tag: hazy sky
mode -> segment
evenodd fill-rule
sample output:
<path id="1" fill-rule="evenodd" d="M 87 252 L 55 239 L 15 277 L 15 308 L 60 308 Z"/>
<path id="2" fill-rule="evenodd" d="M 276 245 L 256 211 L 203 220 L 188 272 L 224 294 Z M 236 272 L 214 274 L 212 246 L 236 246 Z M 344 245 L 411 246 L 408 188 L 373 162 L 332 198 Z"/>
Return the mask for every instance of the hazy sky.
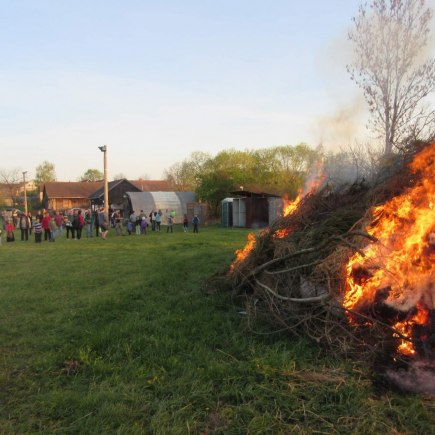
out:
<path id="1" fill-rule="evenodd" d="M 120 172 L 133 179 L 146 175 L 154 179 L 161 178 L 164 169 L 200 150 L 214 154 L 223 149 L 252 149 L 304 142 L 314 146 L 322 142 L 329 147 L 343 145 L 364 132 L 364 108 L 359 91 L 349 78 L 345 69 L 347 58 L 346 33 L 360 1 L 352 0 L 158 0 L 13 0 L 0 0 L 0 168 L 27 170 L 32 177 L 36 166 L 46 159 L 55 164 L 58 179 L 74 181 L 89 168 L 103 169 L 103 156 L 97 146 L 108 145 L 109 178 Z"/>

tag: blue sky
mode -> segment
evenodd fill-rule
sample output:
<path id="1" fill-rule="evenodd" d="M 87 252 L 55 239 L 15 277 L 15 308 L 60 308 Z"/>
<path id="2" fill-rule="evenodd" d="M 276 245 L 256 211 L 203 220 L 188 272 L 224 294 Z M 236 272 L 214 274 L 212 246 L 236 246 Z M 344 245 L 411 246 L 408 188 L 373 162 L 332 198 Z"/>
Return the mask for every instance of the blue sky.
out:
<path id="1" fill-rule="evenodd" d="M 89 168 L 102 168 L 103 158 L 97 146 L 108 144 L 109 177 L 121 172 L 133 179 L 147 174 L 152 179 L 161 178 L 164 170 L 197 150 L 214 154 L 223 149 L 252 149 L 305 142 L 313 146 L 323 143 L 329 148 L 345 145 L 358 137 L 365 137 L 365 107 L 358 90 L 346 74 L 345 66 L 350 58 L 345 36 L 360 3 L 355 0 L 286 0 L 213 0 L 152 1 L 124 0 L 61 1 L 57 0 L 0 0 L 0 145 L 1 153 L 0 168 L 27 170 L 31 177 L 37 164 L 47 160 L 55 164 L 58 179 L 74 181 Z"/>

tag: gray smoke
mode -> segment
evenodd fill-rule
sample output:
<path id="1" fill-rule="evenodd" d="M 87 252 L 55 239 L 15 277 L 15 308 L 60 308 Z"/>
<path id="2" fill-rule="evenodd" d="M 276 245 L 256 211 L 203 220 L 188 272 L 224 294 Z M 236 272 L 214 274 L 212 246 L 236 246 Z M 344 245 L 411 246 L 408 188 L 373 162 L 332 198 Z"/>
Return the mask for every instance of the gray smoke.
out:
<path id="1" fill-rule="evenodd" d="M 386 377 L 394 384 L 402 390 L 409 393 L 426 394 L 435 396 L 435 362 L 419 361 L 418 362 L 412 363 L 408 370 L 402 370 L 394 371 L 389 369 L 386 373 Z"/>

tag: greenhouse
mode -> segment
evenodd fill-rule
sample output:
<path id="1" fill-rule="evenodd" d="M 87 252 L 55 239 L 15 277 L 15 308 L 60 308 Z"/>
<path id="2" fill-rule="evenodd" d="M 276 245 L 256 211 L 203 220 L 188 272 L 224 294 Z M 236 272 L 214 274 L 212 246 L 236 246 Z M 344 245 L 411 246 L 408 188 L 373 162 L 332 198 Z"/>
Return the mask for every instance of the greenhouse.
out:
<path id="1" fill-rule="evenodd" d="M 142 209 L 147 215 L 152 211 L 156 211 L 161 210 L 164 214 L 166 209 L 175 212 L 176 222 L 180 222 L 181 218 L 184 214 L 187 214 L 188 204 L 195 203 L 195 192 L 177 192 L 173 191 L 169 192 L 160 192 L 127 192 L 124 196 L 124 216 L 131 214 L 133 210 L 138 214 Z"/>

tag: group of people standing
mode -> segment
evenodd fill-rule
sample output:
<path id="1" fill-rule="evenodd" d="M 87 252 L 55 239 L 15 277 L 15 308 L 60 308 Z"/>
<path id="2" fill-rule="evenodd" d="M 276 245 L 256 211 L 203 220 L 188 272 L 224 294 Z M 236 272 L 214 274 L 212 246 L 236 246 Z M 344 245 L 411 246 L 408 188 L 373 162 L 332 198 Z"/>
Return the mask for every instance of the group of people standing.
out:
<path id="1" fill-rule="evenodd" d="M 138 215 L 134 210 L 132 212 L 126 221 L 127 233 L 130 235 L 134 233 L 138 235 L 143 235 L 147 233 L 147 228 L 151 226 L 151 231 L 160 232 L 163 219 L 165 219 L 167 233 L 173 233 L 173 226 L 175 222 L 175 211 L 173 210 L 166 209 L 164 218 L 162 210 L 152 211 L 147 216 L 142 209 Z M 114 224 L 117 235 L 123 235 L 123 220 L 119 211 L 114 212 Z M 193 228 L 193 233 L 198 233 L 199 219 L 197 215 L 195 214 L 192 220 Z M 184 232 L 188 231 L 189 222 L 187 214 L 184 214 L 182 223 Z"/>
<path id="2" fill-rule="evenodd" d="M 86 237 L 93 237 L 95 227 L 95 233 L 96 237 L 106 238 L 109 227 L 107 216 L 103 209 L 93 211 L 89 210 L 85 211 L 84 216 L 81 209 L 73 209 L 64 213 L 53 211 L 39 210 L 35 216 L 30 213 L 26 214 L 23 212 L 19 214 L 17 222 L 17 229 L 20 229 L 21 235 L 21 241 L 28 241 L 33 231 L 36 243 L 41 243 L 44 235 L 44 241 L 54 242 L 58 236 L 62 235 L 65 228 L 67 239 L 81 239 L 83 227 L 86 231 Z M 13 219 L 9 219 L 5 224 L 6 236 L 6 241 L 11 242 L 15 241 L 15 227 Z"/>
<path id="3" fill-rule="evenodd" d="M 142 210 L 138 215 L 133 210 L 128 218 L 124 218 L 119 210 L 114 211 L 109 222 L 108 216 L 103 209 L 90 210 L 72 209 L 64 213 L 56 211 L 39 210 L 35 216 L 30 213 L 22 213 L 18 215 L 17 226 L 21 233 L 21 241 L 28 241 L 33 231 L 36 243 L 41 243 L 44 236 L 44 241 L 55 242 L 56 238 L 66 232 L 66 239 L 81 240 L 83 229 L 87 238 L 100 237 L 105 241 L 110 226 L 114 227 L 117 235 L 123 235 L 123 228 L 126 224 L 128 234 L 146 235 L 149 225 L 152 231 L 160 232 L 163 219 L 165 219 L 167 233 L 173 233 L 173 226 L 175 222 L 175 211 L 167 209 L 164 218 L 161 210 L 156 211 L 152 210 L 148 216 Z M 6 238 L 7 242 L 15 241 L 15 222 L 11 219 L 5 222 Z M 196 213 L 191 222 L 193 226 L 193 232 L 198 234 L 199 219 Z M 187 214 L 183 215 L 183 231 L 187 233 L 189 226 L 189 220 Z M 0 244 L 1 242 L 1 229 L 0 231 Z"/>

